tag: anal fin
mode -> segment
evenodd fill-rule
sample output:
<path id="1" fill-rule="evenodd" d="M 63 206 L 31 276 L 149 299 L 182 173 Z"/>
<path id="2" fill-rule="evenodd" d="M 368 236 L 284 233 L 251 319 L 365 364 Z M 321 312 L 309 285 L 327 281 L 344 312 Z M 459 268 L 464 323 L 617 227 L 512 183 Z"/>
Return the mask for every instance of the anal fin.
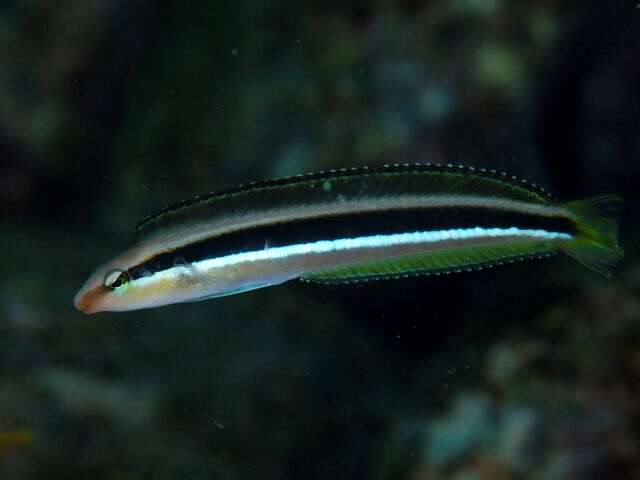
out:
<path id="1" fill-rule="evenodd" d="M 361 262 L 318 270 L 304 274 L 300 278 L 305 281 L 325 283 L 334 283 L 360 281 L 419 275 L 426 275 L 443 274 L 461 271 L 477 269 L 531 258 L 548 256 L 561 250 L 557 243 L 546 241 L 537 242 L 521 241 L 487 245 L 476 245 L 444 249 Z"/>

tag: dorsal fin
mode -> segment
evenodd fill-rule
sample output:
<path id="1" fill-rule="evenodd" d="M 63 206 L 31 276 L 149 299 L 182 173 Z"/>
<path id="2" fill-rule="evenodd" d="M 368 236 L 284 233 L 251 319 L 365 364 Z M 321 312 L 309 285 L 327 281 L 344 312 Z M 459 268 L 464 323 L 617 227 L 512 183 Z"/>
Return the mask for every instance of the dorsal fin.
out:
<path id="1" fill-rule="evenodd" d="M 459 165 L 413 164 L 402 164 L 372 168 L 362 167 L 325 171 L 247 184 L 224 191 L 203 195 L 177 203 L 141 221 L 133 231 L 138 242 L 154 237 L 168 230 L 175 230 L 198 221 L 213 221 L 222 216 L 242 215 L 248 212 L 263 209 L 357 199 L 376 198 L 408 193 L 419 194 L 475 194 L 533 203 L 546 203 L 551 198 L 544 190 L 536 185 L 507 174 L 490 170 Z"/>

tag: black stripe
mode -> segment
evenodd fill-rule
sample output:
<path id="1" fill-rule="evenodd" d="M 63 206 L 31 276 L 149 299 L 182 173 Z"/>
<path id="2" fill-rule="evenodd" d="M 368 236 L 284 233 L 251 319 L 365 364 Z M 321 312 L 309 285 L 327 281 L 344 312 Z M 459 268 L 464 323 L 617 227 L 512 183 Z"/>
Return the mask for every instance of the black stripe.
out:
<path id="1" fill-rule="evenodd" d="M 474 227 L 493 228 L 503 228 L 516 227 L 524 229 L 541 229 L 554 232 L 576 234 L 576 228 L 570 219 L 562 217 L 552 217 L 479 207 L 445 207 L 443 208 L 423 208 L 356 213 L 293 220 L 282 223 L 252 227 L 209 238 L 166 252 L 160 253 L 128 271 L 132 278 L 137 278 L 181 264 L 194 262 L 241 252 L 260 250 L 266 247 L 276 247 L 309 242 L 371 235 Z"/>

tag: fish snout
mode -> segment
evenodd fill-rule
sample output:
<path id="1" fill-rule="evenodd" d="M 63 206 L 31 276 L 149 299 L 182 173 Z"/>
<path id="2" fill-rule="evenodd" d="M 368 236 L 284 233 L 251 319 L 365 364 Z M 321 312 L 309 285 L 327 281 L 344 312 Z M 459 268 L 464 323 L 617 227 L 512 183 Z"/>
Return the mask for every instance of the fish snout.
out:
<path id="1" fill-rule="evenodd" d="M 75 308 L 87 314 L 92 314 L 100 311 L 99 306 L 99 301 L 103 294 L 104 287 L 99 286 L 90 288 L 84 287 L 78 292 L 74 298 L 74 304 Z"/>

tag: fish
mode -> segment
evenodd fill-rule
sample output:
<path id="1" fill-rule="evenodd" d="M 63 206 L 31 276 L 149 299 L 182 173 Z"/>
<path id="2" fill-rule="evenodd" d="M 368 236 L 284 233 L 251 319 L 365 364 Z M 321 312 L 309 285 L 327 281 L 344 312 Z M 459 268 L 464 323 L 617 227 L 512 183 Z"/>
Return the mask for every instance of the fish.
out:
<path id="1" fill-rule="evenodd" d="M 179 202 L 141 221 L 135 229 L 136 244 L 93 272 L 73 300 L 76 308 L 88 314 L 105 311 L 125 311 L 214 298 L 275 285 L 294 279 L 323 283 L 343 283 L 421 275 L 435 275 L 474 270 L 527 259 L 547 257 L 562 252 L 595 271 L 605 275 L 625 256 L 617 240 L 617 212 L 621 199 L 613 194 L 581 201 L 559 202 L 538 185 L 502 172 L 461 165 L 405 164 L 333 170 L 253 183 Z"/>

